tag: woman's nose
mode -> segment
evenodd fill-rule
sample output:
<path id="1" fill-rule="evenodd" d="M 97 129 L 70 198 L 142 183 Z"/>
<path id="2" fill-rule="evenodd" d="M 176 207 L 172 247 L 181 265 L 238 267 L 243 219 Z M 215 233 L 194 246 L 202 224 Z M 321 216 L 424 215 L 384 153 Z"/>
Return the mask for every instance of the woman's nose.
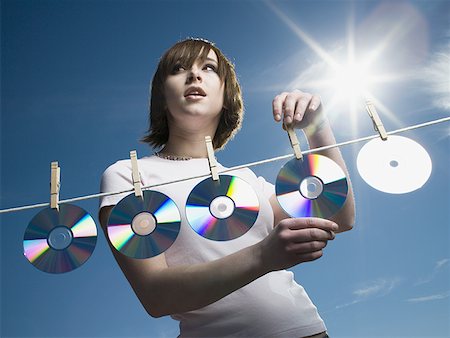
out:
<path id="1" fill-rule="evenodd" d="M 197 81 L 201 81 L 202 79 L 201 74 L 199 69 L 193 66 L 188 74 L 187 81 L 189 83 Z"/>

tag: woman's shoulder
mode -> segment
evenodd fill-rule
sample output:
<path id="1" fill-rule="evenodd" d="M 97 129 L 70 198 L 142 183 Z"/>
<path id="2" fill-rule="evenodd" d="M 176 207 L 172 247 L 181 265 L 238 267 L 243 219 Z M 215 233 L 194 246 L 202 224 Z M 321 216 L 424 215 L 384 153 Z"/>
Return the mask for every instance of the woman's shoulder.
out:
<path id="1" fill-rule="evenodd" d="M 241 168 L 233 170 L 229 170 L 230 168 L 223 167 L 221 168 L 226 170 L 222 173 L 225 174 L 230 175 L 237 176 L 243 179 L 251 180 L 252 181 L 257 179 L 257 177 L 256 175 L 250 168 L 246 167 Z"/>
<path id="2" fill-rule="evenodd" d="M 170 173 L 178 169 L 178 165 L 173 168 L 171 166 L 172 163 L 166 163 L 162 160 L 156 156 L 146 156 L 138 159 L 138 169 L 142 178 L 162 172 L 166 173 Z M 127 180 L 131 180 L 132 165 L 130 159 L 122 159 L 118 160 L 107 167 L 104 171 L 102 175 L 102 180 L 112 180 L 124 178 Z M 171 162 L 170 160 L 165 162 Z"/>
<path id="3" fill-rule="evenodd" d="M 104 176 L 116 175 L 122 173 L 127 172 L 132 169 L 131 168 L 131 163 L 130 159 L 121 159 L 111 164 L 104 170 L 103 175 Z"/>
<path id="4" fill-rule="evenodd" d="M 129 159 L 121 159 L 111 164 L 105 169 L 104 174 L 115 174 L 125 172 L 129 172 L 131 169 L 131 160 Z M 139 167 L 146 167 L 150 165 L 156 165 L 157 163 L 157 157 L 155 156 L 148 156 L 138 159 L 138 163 Z"/>

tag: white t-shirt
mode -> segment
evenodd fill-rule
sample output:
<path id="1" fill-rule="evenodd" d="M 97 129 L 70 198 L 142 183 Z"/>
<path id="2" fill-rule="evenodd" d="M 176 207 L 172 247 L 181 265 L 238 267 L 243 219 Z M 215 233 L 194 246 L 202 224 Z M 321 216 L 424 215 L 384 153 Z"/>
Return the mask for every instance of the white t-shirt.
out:
<path id="1" fill-rule="evenodd" d="M 216 302 L 198 310 L 172 315 L 174 319 L 180 321 L 180 337 L 300 337 L 312 335 L 327 330 L 316 309 L 303 288 L 294 281 L 292 272 L 283 270 L 269 273 Z M 179 234 L 172 246 L 164 252 L 168 266 L 195 264 L 215 260 L 261 241 L 273 228 L 273 212 L 268 199 L 274 192 L 274 187 L 262 178 L 257 176 L 248 168 L 224 173 L 237 176 L 251 185 L 258 196 L 260 208 L 255 224 L 244 235 L 229 241 L 216 241 L 205 238 L 195 232 L 190 226 L 186 218 L 185 206 L 189 193 L 204 177 L 161 186 L 153 189 L 165 194 L 175 202 L 181 214 L 181 225 Z M 209 174 L 208 159 L 194 159 L 186 161 L 175 161 L 163 159 L 155 156 L 138 159 L 141 182 L 144 186 Z M 101 192 L 116 192 L 132 188 L 131 160 L 121 160 L 107 168 L 102 177 Z M 115 205 L 128 193 L 101 197 L 100 207 Z M 219 170 L 224 168 L 219 165 Z"/>

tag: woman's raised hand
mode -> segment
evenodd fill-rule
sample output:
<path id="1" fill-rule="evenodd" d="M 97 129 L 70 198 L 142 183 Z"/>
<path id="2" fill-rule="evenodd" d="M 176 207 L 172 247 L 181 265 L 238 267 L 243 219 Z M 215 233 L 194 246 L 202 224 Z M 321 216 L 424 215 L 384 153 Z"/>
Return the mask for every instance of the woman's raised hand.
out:
<path id="1" fill-rule="evenodd" d="M 287 126 L 300 129 L 304 129 L 306 133 L 309 131 L 313 132 L 321 127 L 326 121 L 326 117 L 323 111 L 320 97 L 316 95 L 300 91 L 301 90 L 295 90 L 291 92 L 282 92 L 274 98 L 272 103 L 274 120 L 278 122 L 283 122 L 283 129 Z"/>

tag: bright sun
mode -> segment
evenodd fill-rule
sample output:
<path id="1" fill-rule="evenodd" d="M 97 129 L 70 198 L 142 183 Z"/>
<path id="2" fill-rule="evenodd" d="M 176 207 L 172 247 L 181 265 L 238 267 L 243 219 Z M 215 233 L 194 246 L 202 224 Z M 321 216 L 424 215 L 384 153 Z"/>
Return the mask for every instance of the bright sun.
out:
<path id="1" fill-rule="evenodd" d="M 396 115 L 391 111 L 377 98 L 375 93 L 383 89 L 381 85 L 394 81 L 401 80 L 401 74 L 382 73 L 381 69 L 386 68 L 387 55 L 384 53 L 391 42 L 392 37 L 396 35 L 397 31 L 391 32 L 382 37 L 377 45 L 372 46 L 371 50 L 360 50 L 356 51 L 354 33 L 353 20 L 349 19 L 348 26 L 347 47 L 336 51 L 327 50 L 300 28 L 298 24 L 292 20 L 272 2 L 266 2 L 272 11 L 291 29 L 293 33 L 319 57 L 318 63 L 310 65 L 308 70 L 304 71 L 297 76 L 288 87 L 293 88 L 305 88 L 328 94 L 327 108 L 330 112 L 343 113 L 347 114 L 354 135 L 357 135 L 358 127 L 358 121 L 365 112 L 365 102 L 369 100 L 374 103 L 378 110 L 397 124 L 401 124 Z M 346 56 L 338 56 L 335 52 L 342 52 L 346 52 Z"/>
<path id="2" fill-rule="evenodd" d="M 334 90 L 336 96 L 345 101 L 349 101 L 357 97 L 366 97 L 370 91 L 370 85 L 372 76 L 369 71 L 368 67 L 352 62 L 341 66 L 331 71 L 329 77 L 330 85 Z"/>

